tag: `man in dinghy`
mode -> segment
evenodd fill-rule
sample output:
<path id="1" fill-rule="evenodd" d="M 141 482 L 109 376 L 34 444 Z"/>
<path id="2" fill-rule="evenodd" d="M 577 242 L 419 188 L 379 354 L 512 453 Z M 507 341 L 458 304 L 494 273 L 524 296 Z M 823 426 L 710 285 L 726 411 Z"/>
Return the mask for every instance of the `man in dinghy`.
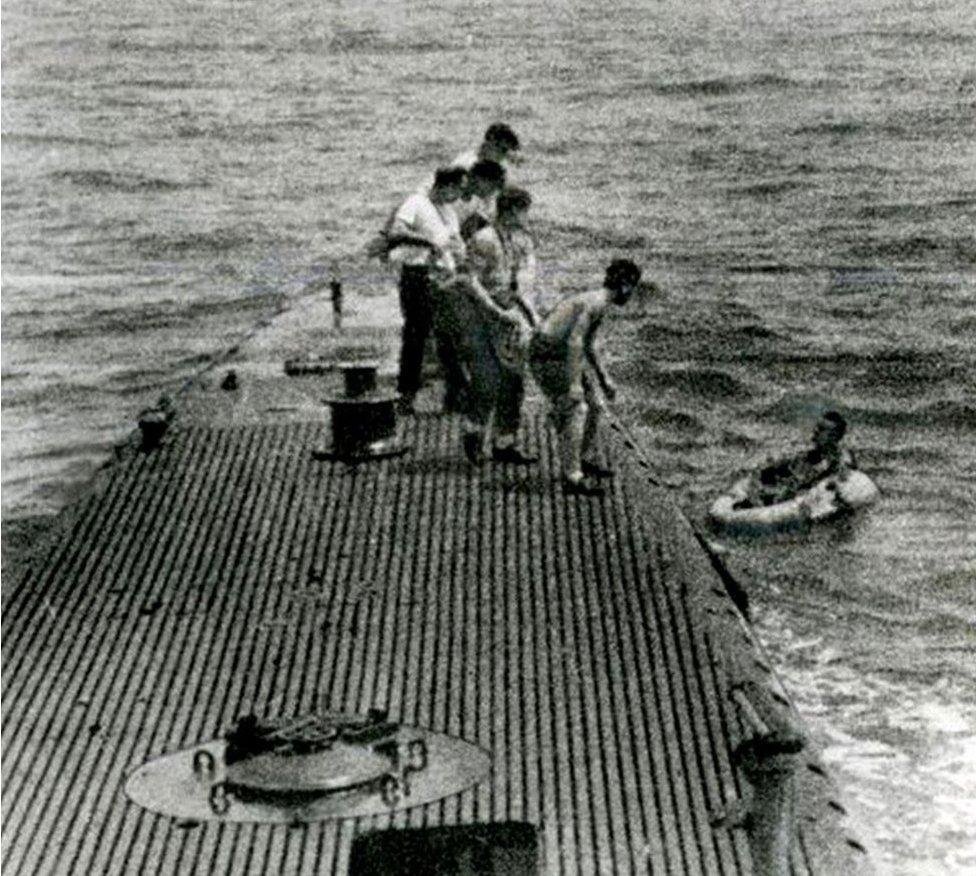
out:
<path id="1" fill-rule="evenodd" d="M 560 301 L 535 329 L 529 347 L 529 369 L 552 406 L 552 418 L 559 435 L 564 492 L 599 496 L 604 491 L 598 484 L 585 482 L 586 475 L 594 478 L 609 477 L 613 472 L 585 458 L 595 438 L 601 405 L 593 385 L 595 379 L 609 400 L 615 399 L 616 390 L 595 348 L 595 336 L 610 306 L 623 306 L 629 301 L 641 278 L 641 270 L 629 259 L 615 259 L 606 270 L 603 286 L 597 290 L 572 295 Z"/>
<path id="2" fill-rule="evenodd" d="M 815 426 L 809 449 L 767 465 L 758 471 L 750 485 L 748 499 L 736 504 L 737 508 L 768 506 L 789 500 L 828 477 L 840 476 L 857 466 L 852 452 L 840 444 L 847 431 L 847 422 L 839 412 L 831 410 L 824 413 Z"/>

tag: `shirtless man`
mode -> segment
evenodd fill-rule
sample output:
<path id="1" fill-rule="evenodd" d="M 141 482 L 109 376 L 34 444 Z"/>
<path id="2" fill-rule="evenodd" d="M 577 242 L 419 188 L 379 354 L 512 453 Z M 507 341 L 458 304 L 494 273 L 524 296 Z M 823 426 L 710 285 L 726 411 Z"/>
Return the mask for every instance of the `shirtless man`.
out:
<path id="1" fill-rule="evenodd" d="M 505 308 L 518 307 L 534 326 L 539 320 L 532 298 L 535 281 L 536 264 L 533 239 L 526 227 L 527 215 L 532 203 L 531 195 L 522 188 L 507 187 L 498 195 L 495 221 L 481 229 L 468 240 L 468 255 L 473 271 L 496 302 Z"/>
<path id="2" fill-rule="evenodd" d="M 468 242 L 468 258 L 473 280 L 509 318 L 500 320 L 497 309 L 487 306 L 476 307 L 467 331 L 472 338 L 469 351 L 470 401 L 464 447 L 470 461 L 480 462 L 488 426 L 494 424 L 493 461 L 528 465 L 536 460 L 522 454 L 515 446 L 524 395 L 525 350 L 530 332 L 539 320 L 529 297 L 534 279 L 534 243 L 524 225 L 532 197 L 523 189 L 507 188 L 498 196 L 495 222 L 479 230 Z M 470 290 L 478 299 L 478 287 Z"/>
<path id="3" fill-rule="evenodd" d="M 533 375 L 552 406 L 552 417 L 559 435 L 564 491 L 597 496 L 604 491 L 599 485 L 586 483 L 585 476 L 608 477 L 612 472 L 584 458 L 592 445 L 598 423 L 600 403 L 592 384 L 592 378 L 596 378 L 608 400 L 614 400 L 617 390 L 606 372 L 594 345 L 596 333 L 610 305 L 622 306 L 628 302 L 641 278 L 640 269 L 629 259 L 616 259 L 607 267 L 603 285 L 600 289 L 570 296 L 559 303 L 536 327 L 529 348 L 529 364 Z"/>

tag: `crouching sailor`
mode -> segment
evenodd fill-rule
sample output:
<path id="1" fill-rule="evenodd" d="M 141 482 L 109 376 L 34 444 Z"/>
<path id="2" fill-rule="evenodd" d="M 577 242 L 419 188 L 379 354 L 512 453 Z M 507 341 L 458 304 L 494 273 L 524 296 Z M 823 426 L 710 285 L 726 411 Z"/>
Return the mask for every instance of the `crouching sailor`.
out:
<path id="1" fill-rule="evenodd" d="M 607 267 L 603 286 L 599 289 L 570 296 L 560 302 L 535 328 L 529 347 L 529 363 L 532 374 L 551 404 L 553 421 L 559 435 L 563 483 L 565 492 L 598 495 L 603 491 L 598 484 L 586 482 L 585 476 L 606 477 L 613 473 L 587 458 L 595 437 L 601 405 L 593 385 L 594 379 L 610 401 L 616 397 L 616 388 L 608 376 L 595 347 L 596 334 L 610 305 L 623 306 L 629 301 L 641 278 L 641 270 L 629 259 L 616 259 Z"/>

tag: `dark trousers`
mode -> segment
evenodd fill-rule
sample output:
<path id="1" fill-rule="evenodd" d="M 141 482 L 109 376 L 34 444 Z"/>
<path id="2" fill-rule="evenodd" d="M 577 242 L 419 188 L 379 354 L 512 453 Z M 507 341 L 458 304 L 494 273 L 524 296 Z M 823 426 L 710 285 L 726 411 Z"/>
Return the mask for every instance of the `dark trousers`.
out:
<path id="1" fill-rule="evenodd" d="M 403 266 L 401 274 L 399 288 L 401 310 L 404 320 L 401 339 L 400 364 L 397 387 L 399 394 L 412 399 L 421 387 L 425 347 L 428 336 L 434 331 L 445 384 L 445 405 L 448 410 L 458 411 L 464 409 L 467 378 L 461 365 L 457 345 L 455 320 L 450 308 L 445 306 L 445 291 L 440 289 L 440 296 L 435 303 L 435 291 L 432 287 L 428 268 L 424 266 Z"/>
<path id="2" fill-rule="evenodd" d="M 470 378 L 464 358 L 465 334 L 468 319 L 465 307 L 465 294 L 456 281 L 450 281 L 442 285 L 438 285 L 431 289 L 433 305 L 432 324 L 445 386 L 444 406 L 447 412 L 462 413 L 467 409 L 470 386 Z"/>
<path id="3" fill-rule="evenodd" d="M 496 418 L 495 429 L 498 434 L 513 434 L 517 432 L 520 426 L 521 412 L 525 395 L 525 384 L 523 374 L 502 367 L 500 377 L 499 396 L 496 406 Z"/>
<path id="4" fill-rule="evenodd" d="M 420 388 L 425 345 L 432 327 L 432 303 L 429 272 L 427 266 L 407 266 L 402 268 L 399 284 L 399 291 L 401 311 L 404 321 L 402 329 L 399 372 L 397 386 L 398 392 L 408 398 L 414 397 Z"/>
<path id="5" fill-rule="evenodd" d="M 467 403 L 464 411 L 471 422 L 485 428 L 494 413 L 494 432 L 502 435 L 516 433 L 520 424 L 521 410 L 525 393 L 524 379 L 522 373 L 503 364 L 496 351 L 496 331 L 486 319 L 474 319 L 467 325 L 463 354 L 470 377 L 468 384 Z"/>

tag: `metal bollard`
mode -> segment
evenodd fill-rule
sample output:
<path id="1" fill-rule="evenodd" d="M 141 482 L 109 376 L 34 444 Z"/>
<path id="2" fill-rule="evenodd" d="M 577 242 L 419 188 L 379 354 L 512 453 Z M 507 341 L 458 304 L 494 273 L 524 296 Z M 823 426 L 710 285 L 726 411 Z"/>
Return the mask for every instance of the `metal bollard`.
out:
<path id="1" fill-rule="evenodd" d="M 343 293 L 341 280 L 333 279 L 330 284 L 332 307 L 335 327 L 340 331 L 342 327 L 343 305 Z"/>
<path id="2" fill-rule="evenodd" d="M 747 834 L 754 871 L 758 876 L 788 876 L 791 872 L 791 852 L 794 838 L 795 780 L 797 757 L 806 745 L 803 736 L 787 731 L 772 731 L 751 738 L 738 745 L 733 754 L 733 762 L 740 768 L 752 791 L 749 803 L 738 803 L 712 820 L 713 827 L 744 828 Z"/>
<path id="3" fill-rule="evenodd" d="M 759 876 L 789 876 L 791 855 L 795 835 L 796 773 L 799 755 L 806 746 L 806 738 L 802 728 L 788 711 L 770 707 L 777 700 L 776 691 L 755 682 L 747 682 L 731 690 L 732 698 L 753 735 L 735 747 L 732 758 L 733 765 L 741 771 L 749 786 L 751 792 L 746 800 L 736 801 L 724 811 L 714 815 L 711 822 L 713 827 L 742 828 L 746 830 L 755 874 Z M 756 703 L 764 706 L 762 715 Z"/>
<path id="4" fill-rule="evenodd" d="M 746 829 L 755 872 L 764 876 L 789 876 L 791 851 L 795 829 L 794 825 L 796 756 L 804 749 L 804 739 L 794 735 L 776 732 L 746 740 L 736 748 L 734 758 L 754 791 Z"/>

